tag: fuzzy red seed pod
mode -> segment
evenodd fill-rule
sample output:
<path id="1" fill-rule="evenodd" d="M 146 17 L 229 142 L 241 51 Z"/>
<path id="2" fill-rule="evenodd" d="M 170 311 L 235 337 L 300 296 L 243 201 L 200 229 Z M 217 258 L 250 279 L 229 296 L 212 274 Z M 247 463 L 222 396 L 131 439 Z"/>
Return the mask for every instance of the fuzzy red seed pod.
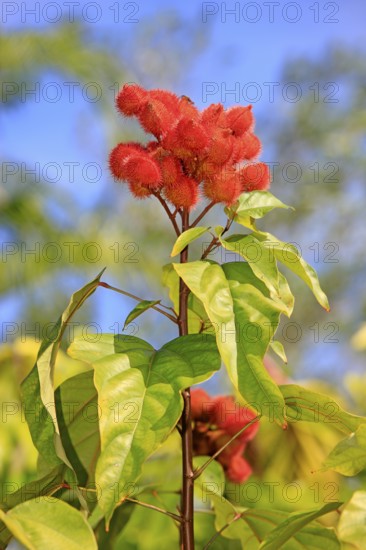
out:
<path id="1" fill-rule="evenodd" d="M 224 111 L 224 108 L 222 104 L 212 104 L 202 111 L 201 116 L 201 120 L 202 124 L 208 128 L 214 127 L 218 125 L 218 122 L 221 116 Z"/>
<path id="2" fill-rule="evenodd" d="M 231 161 L 234 164 L 241 162 L 245 160 L 252 160 L 256 158 L 259 154 L 261 150 L 261 145 L 260 141 L 257 136 L 247 131 L 242 137 L 235 139 Z"/>
<path id="3" fill-rule="evenodd" d="M 245 107 L 237 106 L 233 107 L 229 109 L 225 112 L 225 125 L 232 130 L 233 134 L 238 137 L 243 136 L 245 132 L 252 130 L 254 125 L 254 117 L 252 111 L 252 106 L 250 105 Z"/>
<path id="4" fill-rule="evenodd" d="M 199 196 L 198 191 L 198 186 L 197 182 L 193 179 L 186 176 L 182 176 L 179 180 L 172 185 L 164 187 L 164 192 L 165 196 L 175 207 L 180 208 L 186 208 L 190 209 L 195 206 L 198 201 Z"/>
<path id="5" fill-rule="evenodd" d="M 223 170 L 209 179 L 205 180 L 203 189 L 206 197 L 215 202 L 222 202 L 228 205 L 230 205 L 236 201 L 242 191 L 242 186 L 239 174 L 236 170 L 224 167 Z"/>
<path id="6" fill-rule="evenodd" d="M 175 131 L 177 140 L 182 149 L 188 150 L 190 152 L 201 152 L 208 145 L 209 141 L 209 137 L 202 124 L 198 123 L 193 120 L 183 118 L 178 124 Z"/>
<path id="7" fill-rule="evenodd" d="M 145 131 L 152 134 L 159 139 L 172 125 L 175 119 L 174 115 L 170 112 L 168 110 L 162 102 L 156 99 L 150 98 L 137 115 L 141 125 Z"/>
<path id="8" fill-rule="evenodd" d="M 178 96 L 173 93 L 166 90 L 155 89 L 148 92 L 148 97 L 161 102 L 170 113 L 176 115 L 178 118 L 179 114 L 179 104 L 180 104 Z"/>
<path id="9" fill-rule="evenodd" d="M 239 406 L 230 395 L 223 397 L 218 397 L 214 399 L 215 406 L 213 418 L 214 422 L 220 430 L 224 430 L 228 435 L 232 436 L 239 432 L 243 427 L 248 425 L 257 416 L 252 410 L 247 407 Z M 241 442 L 245 442 L 254 438 L 259 428 L 259 422 L 255 422 L 246 428 L 237 439 Z"/>
<path id="10" fill-rule="evenodd" d="M 179 161 L 183 169 L 183 172 L 187 175 L 200 182 L 200 178 L 197 178 L 197 169 L 200 163 L 200 160 L 199 155 L 189 154 L 191 155 L 187 155 L 184 159 L 179 159 Z"/>
<path id="11" fill-rule="evenodd" d="M 128 186 L 131 192 L 136 198 L 141 199 L 146 198 L 151 195 L 153 191 L 148 187 L 136 181 L 130 181 L 129 183 L 128 181 Z"/>
<path id="12" fill-rule="evenodd" d="M 240 455 L 235 455 L 232 459 L 229 465 L 226 470 L 227 477 L 231 482 L 236 483 L 243 483 L 249 478 L 252 473 L 252 469 L 248 462 Z"/>
<path id="13" fill-rule="evenodd" d="M 183 160 L 188 160 L 203 155 L 209 142 L 209 137 L 202 125 L 194 121 L 186 119 L 182 119 L 168 131 L 161 141 L 163 147 L 171 152 L 179 158 Z"/>
<path id="14" fill-rule="evenodd" d="M 211 181 L 212 179 L 217 173 L 219 169 L 218 165 L 214 163 L 207 158 L 202 161 L 197 163 L 196 172 L 196 177 L 198 181 Z"/>
<path id="15" fill-rule="evenodd" d="M 240 170 L 240 174 L 242 185 L 242 190 L 247 192 L 257 190 L 264 190 L 269 188 L 270 184 L 270 172 L 269 167 L 264 163 L 260 162 L 246 165 Z"/>
<path id="16" fill-rule="evenodd" d="M 235 139 L 232 135 L 231 129 L 226 129 L 216 128 L 212 134 L 207 156 L 207 162 L 222 166 L 222 165 L 229 161 L 230 157 L 232 156 Z"/>
<path id="17" fill-rule="evenodd" d="M 125 84 L 119 93 L 116 99 L 116 104 L 118 109 L 122 114 L 126 116 L 130 116 L 137 115 L 145 105 L 147 101 L 147 92 L 142 88 L 136 84 Z"/>
<path id="18" fill-rule="evenodd" d="M 143 154 L 144 150 L 140 144 L 136 143 L 119 143 L 111 152 L 109 158 L 109 166 L 112 173 L 117 179 L 126 179 L 127 174 L 126 167 L 126 161 L 134 155 Z"/>
<path id="19" fill-rule="evenodd" d="M 162 157 L 159 162 L 162 174 L 162 179 L 164 186 L 170 187 L 175 185 L 176 182 L 181 180 L 183 173 L 181 164 L 179 160 L 174 156 L 169 154 Z"/>
<path id="20" fill-rule="evenodd" d="M 153 160 L 144 150 L 143 154 L 132 155 L 131 158 L 127 159 L 125 168 L 127 181 L 131 182 L 135 182 L 145 186 L 152 190 L 158 190 L 162 185 L 162 176 L 160 168 L 157 162 Z"/>
<path id="21" fill-rule="evenodd" d="M 109 162 L 111 171 L 113 175 L 119 179 L 127 180 L 130 183 L 135 183 L 146 187 L 152 190 L 157 189 L 162 185 L 162 177 L 160 168 L 158 164 L 149 154 L 144 148 L 137 144 L 120 144 L 111 151 Z"/>
<path id="22" fill-rule="evenodd" d="M 193 420 L 198 420 L 204 422 L 209 422 L 213 412 L 214 408 L 214 404 L 211 398 L 204 390 L 200 389 L 191 390 L 191 408 L 192 416 Z"/>
<path id="23" fill-rule="evenodd" d="M 147 151 L 157 160 L 165 153 L 164 150 L 157 141 L 150 141 L 145 146 Z"/>
<path id="24" fill-rule="evenodd" d="M 195 106 L 191 99 L 188 97 L 184 95 L 180 97 L 179 102 L 179 111 L 182 119 L 193 120 L 198 122 L 200 117 L 200 114 L 198 110 Z"/>

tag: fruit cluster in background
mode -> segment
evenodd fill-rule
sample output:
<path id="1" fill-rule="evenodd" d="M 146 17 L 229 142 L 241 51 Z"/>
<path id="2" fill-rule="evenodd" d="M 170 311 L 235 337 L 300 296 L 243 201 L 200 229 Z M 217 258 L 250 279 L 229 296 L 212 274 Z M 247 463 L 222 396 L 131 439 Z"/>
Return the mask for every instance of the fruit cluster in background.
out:
<path id="1" fill-rule="evenodd" d="M 218 455 L 216 460 L 222 465 L 229 480 L 235 483 L 243 483 L 251 475 L 252 471 L 250 464 L 245 460 L 243 456 L 247 443 L 254 438 L 259 428 L 259 422 L 254 420 L 257 416 L 250 408 L 237 405 L 232 396 L 220 396 L 212 398 L 202 389 L 191 390 L 191 402 L 192 418 L 194 422 L 193 429 L 193 452 L 195 456 L 205 455 L 212 456 L 242 429 L 247 428 Z"/>

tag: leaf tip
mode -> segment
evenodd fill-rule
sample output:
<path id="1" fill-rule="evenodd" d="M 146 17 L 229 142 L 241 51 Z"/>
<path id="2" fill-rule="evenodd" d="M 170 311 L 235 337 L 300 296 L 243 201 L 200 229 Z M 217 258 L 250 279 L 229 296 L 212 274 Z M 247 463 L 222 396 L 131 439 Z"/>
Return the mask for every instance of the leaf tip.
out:
<path id="1" fill-rule="evenodd" d="M 100 272 L 97 277 L 97 279 L 100 279 L 102 275 L 103 275 L 107 268 L 107 266 L 105 266 Z"/>

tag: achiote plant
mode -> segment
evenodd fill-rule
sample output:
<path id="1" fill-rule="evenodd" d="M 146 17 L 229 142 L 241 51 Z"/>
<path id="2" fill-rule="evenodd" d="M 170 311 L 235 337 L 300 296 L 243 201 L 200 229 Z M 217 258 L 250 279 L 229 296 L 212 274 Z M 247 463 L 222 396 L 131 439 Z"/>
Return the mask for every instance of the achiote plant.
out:
<path id="1" fill-rule="evenodd" d="M 225 537 L 225 548 L 237 548 L 238 540 L 245 550 L 293 548 L 295 539 L 303 548 L 341 548 L 335 531 L 313 521 L 341 506 L 339 501 L 288 517 L 288 513 L 235 507 L 225 497 L 225 478 L 235 483 L 244 483 L 251 474 L 251 466 L 243 456 L 247 443 L 255 437 L 263 415 L 273 421 L 273 429 L 284 428 L 293 418 L 315 422 L 332 416 L 341 432 L 348 434 L 365 429 L 365 419 L 343 411 L 329 398 L 293 384 L 277 385 L 262 362 L 269 347 L 283 359 L 286 355 L 281 344 L 273 338 L 282 315 L 291 316 L 295 299 L 277 263 L 284 264 L 306 283 L 320 304 L 328 310 L 328 302 L 313 268 L 306 263 L 296 248 L 257 228 L 256 221 L 275 208 L 289 208 L 268 191 L 270 180 L 268 165 L 257 161 L 261 146 L 253 132 L 254 120 L 251 106 L 225 109 L 220 104 L 212 105 L 200 112 L 189 98 L 161 90 L 147 91 L 136 85 L 125 85 L 118 96 L 117 107 L 124 116 L 136 116 L 145 130 L 155 138 L 146 144 L 120 143 L 110 153 L 110 169 L 116 178 L 126 182 L 136 198 L 157 198 L 168 216 L 177 237 L 170 256 L 181 260 L 163 267 L 163 280 L 168 289 L 171 305 L 139 298 L 101 281 L 102 274 L 74 294 L 50 336 L 42 343 L 35 366 L 23 383 L 22 392 L 25 415 L 39 456 L 40 478 L 9 496 L 0 514 L 3 523 L 0 540 L 4 549 L 12 535 L 28 548 L 49 549 L 52 534 L 52 549 L 132 548 L 123 538 L 132 510 L 162 514 L 178 527 L 180 549 L 191 550 L 195 547 L 194 523 L 204 511 L 215 515 L 215 522 L 208 527 L 204 548 L 214 547 L 219 538 Z M 176 325 L 180 335 L 157 351 L 145 340 L 127 335 L 100 334 L 94 339 L 75 338 L 68 351 L 71 356 L 88 364 L 89 369 L 54 388 L 53 375 L 62 336 L 72 316 L 99 286 L 135 299 L 138 303 L 126 318 L 126 325 L 152 307 Z M 173 441 L 177 431 L 181 439 L 181 487 L 170 490 L 177 507 L 167 509 L 147 501 L 150 494 L 159 494 L 159 484 L 148 476 L 150 458 L 165 441 Z M 224 364 L 236 395 L 211 398 L 204 390 L 189 388 L 209 378 Z M 213 228 L 198 224 L 217 203 L 225 204 L 226 225 Z M 189 244 L 210 232 L 212 239 L 199 259 L 188 258 Z M 220 264 L 209 259 L 210 253 L 219 247 L 238 254 L 239 261 Z M 336 447 L 325 465 L 340 471 L 345 468 Z M 98 408 L 92 423 L 87 413 L 92 403 Z M 359 472 L 349 459 L 347 476 Z M 169 463 L 160 455 L 161 469 L 169 472 Z M 234 223 L 245 231 L 227 235 Z M 204 500 L 208 485 L 217 487 Z M 173 547 L 178 538 L 160 547 Z"/>

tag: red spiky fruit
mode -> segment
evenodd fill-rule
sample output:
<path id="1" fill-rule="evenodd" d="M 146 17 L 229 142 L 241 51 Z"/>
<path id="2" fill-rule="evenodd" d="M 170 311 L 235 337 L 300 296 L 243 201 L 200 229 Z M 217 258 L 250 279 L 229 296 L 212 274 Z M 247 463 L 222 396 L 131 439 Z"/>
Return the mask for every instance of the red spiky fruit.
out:
<path id="1" fill-rule="evenodd" d="M 220 173 L 214 174 L 211 178 L 206 180 L 203 187 L 206 197 L 215 202 L 222 202 L 228 205 L 233 204 L 241 193 L 242 191 L 242 184 L 238 172 L 231 168 L 224 168 Z"/>
<path id="2" fill-rule="evenodd" d="M 111 151 L 109 162 L 112 174 L 119 179 L 125 180 L 132 185 L 131 190 L 135 195 L 140 197 L 145 195 L 140 187 L 146 187 L 151 191 L 159 188 L 162 184 L 162 176 L 160 168 L 158 164 L 149 154 L 144 148 L 136 144 L 119 144 Z"/>
<path id="3" fill-rule="evenodd" d="M 205 160 L 214 164 L 221 166 L 229 161 L 230 157 L 232 156 L 235 139 L 232 135 L 231 129 L 216 128 L 212 134 L 207 156 Z M 217 166 L 216 169 L 217 172 Z"/>
<path id="4" fill-rule="evenodd" d="M 180 208 L 185 208 L 190 209 L 195 206 L 198 200 L 198 186 L 197 182 L 193 179 L 189 177 L 183 175 L 179 180 L 172 185 L 166 186 L 164 188 L 164 192 L 165 196 L 175 207 Z"/>
<path id="5" fill-rule="evenodd" d="M 250 105 L 245 107 L 239 106 L 235 106 L 227 110 L 225 114 L 225 122 L 227 127 L 230 128 L 235 136 L 240 137 L 244 135 L 248 131 L 252 131 L 254 123 L 254 119 L 252 111 L 252 106 Z"/>
<path id="6" fill-rule="evenodd" d="M 164 135 L 172 125 L 175 119 L 174 115 L 168 110 L 162 101 L 150 97 L 143 108 L 139 111 L 138 116 L 141 125 L 146 132 L 153 134 L 156 138 L 160 139 L 162 135 Z"/>
<path id="7" fill-rule="evenodd" d="M 116 104 L 118 109 L 122 114 L 126 116 L 130 116 L 137 115 L 146 104 L 148 95 L 146 91 L 142 88 L 136 84 L 125 84 L 119 93 L 116 99 Z"/>
<path id="8" fill-rule="evenodd" d="M 252 160 L 258 156 L 261 150 L 261 145 L 260 141 L 257 136 L 247 131 L 242 137 L 235 139 L 233 149 L 232 161 L 234 164 L 246 160 Z"/>
<path id="9" fill-rule="evenodd" d="M 264 163 L 260 162 L 246 165 L 240 171 L 240 176 L 242 184 L 242 190 L 247 192 L 257 190 L 264 190 L 269 188 L 270 184 L 270 173 L 269 166 Z"/>

